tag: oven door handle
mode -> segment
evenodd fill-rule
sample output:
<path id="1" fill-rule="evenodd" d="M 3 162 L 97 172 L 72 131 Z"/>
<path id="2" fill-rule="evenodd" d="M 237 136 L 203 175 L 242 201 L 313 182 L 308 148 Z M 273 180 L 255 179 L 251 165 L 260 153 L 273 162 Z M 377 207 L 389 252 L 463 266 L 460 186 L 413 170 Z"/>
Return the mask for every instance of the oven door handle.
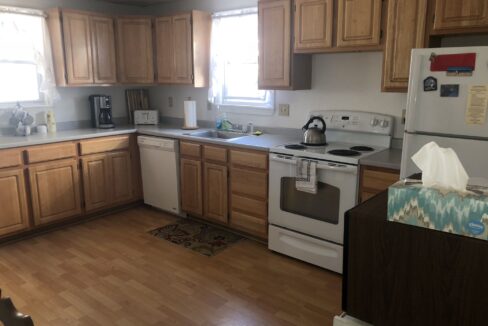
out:
<path id="1" fill-rule="evenodd" d="M 324 164 L 312 159 L 310 160 L 317 162 L 317 169 L 328 170 L 338 172 L 349 173 L 357 176 L 358 170 L 357 166 L 351 166 L 338 163 L 332 163 Z M 293 157 L 273 154 L 270 156 L 270 160 L 273 161 L 294 165 L 298 164 L 297 163 L 297 159 Z"/>

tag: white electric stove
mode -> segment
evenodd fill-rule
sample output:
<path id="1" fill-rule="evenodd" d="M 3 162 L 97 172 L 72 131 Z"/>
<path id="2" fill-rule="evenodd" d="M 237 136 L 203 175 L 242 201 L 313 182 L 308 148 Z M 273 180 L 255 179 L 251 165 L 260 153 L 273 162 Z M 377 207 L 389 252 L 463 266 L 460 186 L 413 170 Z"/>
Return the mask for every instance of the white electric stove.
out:
<path id="1" fill-rule="evenodd" d="M 269 235 L 268 248 L 273 250 L 342 274 L 344 219 L 344 213 L 357 204 L 359 177 L 359 163 L 360 159 L 389 148 L 392 136 L 393 117 L 374 113 L 354 111 L 314 111 L 309 116 L 321 116 L 327 124 L 327 146 L 301 146 L 301 144 L 287 144 L 271 148 L 269 184 L 270 189 L 269 206 Z M 295 186 L 296 167 L 298 159 L 307 159 L 317 162 L 317 172 L 318 190 L 316 195 L 297 190 Z"/>

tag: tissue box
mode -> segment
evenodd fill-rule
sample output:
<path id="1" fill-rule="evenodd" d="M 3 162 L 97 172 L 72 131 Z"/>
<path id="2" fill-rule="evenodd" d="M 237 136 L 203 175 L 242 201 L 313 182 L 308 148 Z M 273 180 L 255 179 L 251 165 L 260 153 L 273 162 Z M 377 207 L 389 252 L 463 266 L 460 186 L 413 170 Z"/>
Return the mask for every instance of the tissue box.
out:
<path id="1" fill-rule="evenodd" d="M 468 187 L 469 193 L 462 193 L 454 191 L 444 191 L 433 188 L 429 188 L 423 187 L 421 183 L 413 184 L 400 181 L 389 187 L 388 194 L 388 220 L 392 221 L 440 231 L 481 239 L 488 240 L 488 188 L 478 187 Z"/>

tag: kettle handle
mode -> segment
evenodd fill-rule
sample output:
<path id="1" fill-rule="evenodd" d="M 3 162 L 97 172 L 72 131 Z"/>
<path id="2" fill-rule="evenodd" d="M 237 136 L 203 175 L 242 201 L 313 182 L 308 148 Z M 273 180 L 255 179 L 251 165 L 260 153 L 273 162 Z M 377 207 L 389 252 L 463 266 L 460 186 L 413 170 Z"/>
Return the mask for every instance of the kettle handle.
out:
<path id="1" fill-rule="evenodd" d="M 302 128 L 302 130 L 308 130 L 311 123 L 316 120 L 320 121 L 322 124 L 322 128 L 321 132 L 324 133 L 325 133 L 326 129 L 326 124 L 324 120 L 321 116 L 312 116 L 308 121 Z"/>

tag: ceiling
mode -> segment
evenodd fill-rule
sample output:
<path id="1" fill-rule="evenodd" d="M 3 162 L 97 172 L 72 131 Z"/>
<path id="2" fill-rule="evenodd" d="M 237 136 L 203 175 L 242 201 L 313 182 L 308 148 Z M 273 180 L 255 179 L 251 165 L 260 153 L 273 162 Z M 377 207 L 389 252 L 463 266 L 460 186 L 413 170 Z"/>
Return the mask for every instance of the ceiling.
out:
<path id="1" fill-rule="evenodd" d="M 121 4 L 137 6 L 143 6 L 141 7 L 159 4 L 174 1 L 176 0 L 99 0 L 101 1 L 114 3 Z"/>

